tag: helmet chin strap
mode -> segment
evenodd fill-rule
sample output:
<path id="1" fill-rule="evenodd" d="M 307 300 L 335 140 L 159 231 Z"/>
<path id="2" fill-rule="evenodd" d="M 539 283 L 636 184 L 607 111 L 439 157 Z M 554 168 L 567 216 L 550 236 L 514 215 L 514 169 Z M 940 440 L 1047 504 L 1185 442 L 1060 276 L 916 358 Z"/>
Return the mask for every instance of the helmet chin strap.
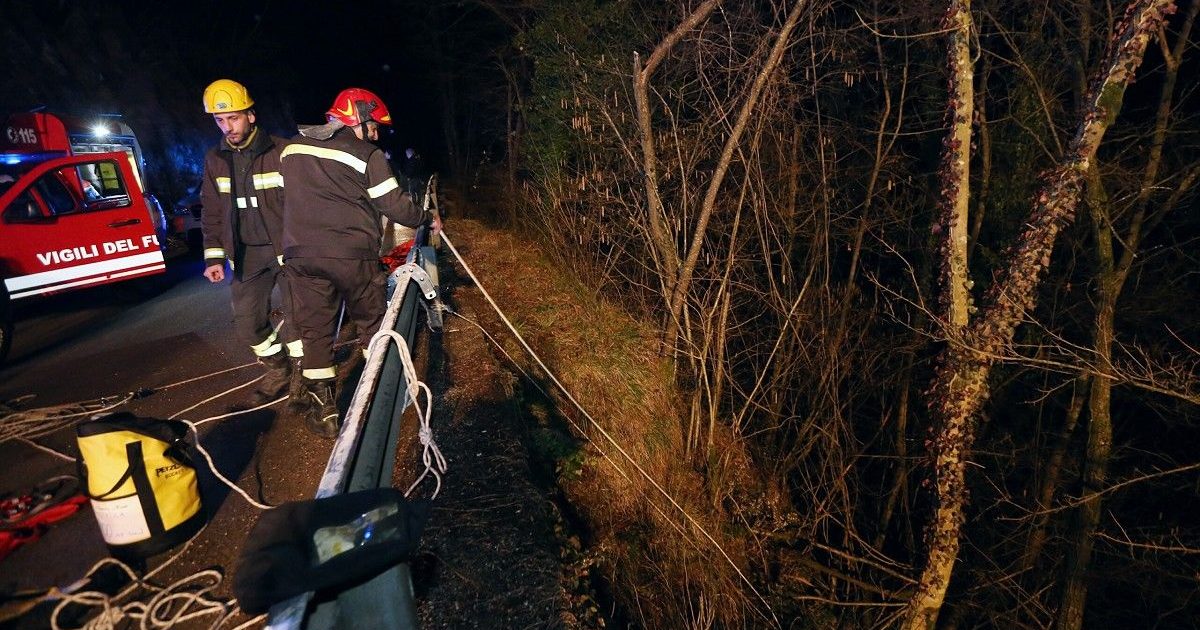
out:
<path id="1" fill-rule="evenodd" d="M 360 138 L 369 142 L 373 142 L 370 137 L 367 124 L 368 118 L 374 109 L 373 105 L 365 101 L 353 101 L 353 106 L 355 110 L 357 118 L 359 122 L 357 126 L 360 130 Z"/>

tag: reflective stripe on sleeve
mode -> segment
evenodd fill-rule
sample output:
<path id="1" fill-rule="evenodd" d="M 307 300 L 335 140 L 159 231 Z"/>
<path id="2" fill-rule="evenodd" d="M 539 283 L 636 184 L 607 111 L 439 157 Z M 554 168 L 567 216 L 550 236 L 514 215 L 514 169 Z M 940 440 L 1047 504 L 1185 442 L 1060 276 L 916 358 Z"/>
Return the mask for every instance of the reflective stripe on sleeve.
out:
<path id="1" fill-rule="evenodd" d="M 366 162 L 344 151 L 296 143 L 288 145 L 281 153 L 281 159 L 292 155 L 301 154 L 339 162 L 352 168 L 361 174 L 366 174 Z"/>
<path id="2" fill-rule="evenodd" d="M 295 340 L 285 344 L 289 357 L 298 358 L 303 356 L 302 340 Z"/>
<path id="3" fill-rule="evenodd" d="M 225 251 L 221 248 L 206 248 L 203 255 L 205 259 L 225 258 Z"/>
<path id="4" fill-rule="evenodd" d="M 230 193 L 232 186 L 231 178 L 227 177 L 217 177 L 215 181 L 216 185 L 218 191 L 224 193 Z"/>
<path id="5" fill-rule="evenodd" d="M 390 177 L 390 178 L 379 184 L 370 188 L 367 190 L 368 194 L 371 198 L 378 198 L 399 187 L 398 182 L 395 177 Z"/>
<path id="6" fill-rule="evenodd" d="M 253 187 L 257 190 L 262 190 L 279 187 L 283 187 L 283 179 L 280 173 L 276 171 L 253 175 Z"/>

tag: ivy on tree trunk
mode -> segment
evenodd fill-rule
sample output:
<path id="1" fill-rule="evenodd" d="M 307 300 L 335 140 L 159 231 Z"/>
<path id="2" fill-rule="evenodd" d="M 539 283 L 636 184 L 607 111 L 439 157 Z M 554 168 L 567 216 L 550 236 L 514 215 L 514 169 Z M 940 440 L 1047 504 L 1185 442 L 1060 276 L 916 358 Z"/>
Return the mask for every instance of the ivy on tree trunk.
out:
<path id="1" fill-rule="evenodd" d="M 927 562 L 906 611 L 904 627 L 909 630 L 932 629 L 936 624 L 957 557 L 967 495 L 965 468 L 974 443 L 977 415 L 988 395 L 988 378 L 992 365 L 1005 353 L 1024 314 L 1033 309 L 1039 281 L 1050 263 L 1051 253 L 1059 233 L 1074 220 L 1085 176 L 1107 130 L 1121 109 L 1124 93 L 1142 60 L 1148 41 L 1174 9 L 1172 0 L 1133 0 L 1114 34 L 1107 57 L 1094 80 L 1072 141 L 1061 162 L 1044 175 L 1023 230 L 1004 258 L 1008 262 L 983 300 L 980 314 L 960 331 L 947 327 L 948 347 L 942 352 L 928 401 L 938 425 L 931 446 L 936 460 L 934 473 L 937 508 L 925 534 L 928 547 Z M 963 6 L 956 3 L 951 6 L 951 12 Z"/>

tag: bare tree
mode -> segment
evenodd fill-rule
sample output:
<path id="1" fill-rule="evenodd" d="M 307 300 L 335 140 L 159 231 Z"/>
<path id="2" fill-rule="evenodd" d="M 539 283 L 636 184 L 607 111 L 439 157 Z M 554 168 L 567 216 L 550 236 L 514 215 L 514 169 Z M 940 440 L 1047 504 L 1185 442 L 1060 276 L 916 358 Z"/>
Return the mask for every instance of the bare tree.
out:
<path id="1" fill-rule="evenodd" d="M 1051 252 L 1061 230 L 1074 219 L 1084 180 L 1107 129 L 1119 114 L 1125 90 L 1141 62 L 1147 43 L 1174 6 L 1170 0 L 1136 0 L 1130 4 L 1110 46 L 1108 56 L 1091 86 L 1087 105 L 1081 113 L 1075 135 L 1059 165 L 1047 173 L 1020 236 L 1006 257 L 1007 263 L 985 298 L 979 316 L 960 334 L 948 338 L 949 347 L 943 352 L 929 399 L 939 425 L 934 443 L 937 509 L 927 531 L 928 557 L 914 597 L 909 602 L 904 627 L 911 630 L 932 629 L 936 624 L 959 552 L 959 540 L 967 498 L 965 472 L 975 438 L 977 415 L 988 394 L 988 379 L 993 363 L 1011 341 L 1017 326 L 1033 307 L 1040 277 L 1049 265 Z"/>
<path id="2" fill-rule="evenodd" d="M 1118 229 L 1117 215 L 1100 174 L 1100 167 L 1093 162 L 1087 173 L 1087 207 L 1091 214 L 1097 261 L 1098 298 L 1093 333 L 1093 349 L 1098 367 L 1111 372 L 1117 303 L 1146 230 L 1159 222 L 1193 186 L 1200 171 L 1200 165 L 1194 166 L 1173 182 L 1173 193 L 1153 212 L 1148 213 L 1153 193 L 1161 188 L 1160 179 L 1163 162 L 1163 149 L 1172 115 L 1178 74 L 1200 3 L 1192 2 L 1174 46 L 1168 49 L 1165 32 L 1158 32 L 1164 51 L 1166 74 L 1161 90 L 1149 153 L 1130 217 L 1119 240 L 1123 249 L 1118 259 L 1114 252 L 1113 233 Z M 1112 380 L 1103 376 L 1094 376 L 1089 392 L 1086 455 L 1084 461 L 1084 488 L 1090 494 L 1080 507 L 1074 538 L 1064 576 L 1062 602 L 1057 623 L 1058 630 L 1077 630 L 1082 627 L 1087 593 L 1086 573 L 1091 559 L 1094 536 L 1100 521 L 1102 497 L 1094 493 L 1105 486 L 1113 439 L 1111 407 Z"/>

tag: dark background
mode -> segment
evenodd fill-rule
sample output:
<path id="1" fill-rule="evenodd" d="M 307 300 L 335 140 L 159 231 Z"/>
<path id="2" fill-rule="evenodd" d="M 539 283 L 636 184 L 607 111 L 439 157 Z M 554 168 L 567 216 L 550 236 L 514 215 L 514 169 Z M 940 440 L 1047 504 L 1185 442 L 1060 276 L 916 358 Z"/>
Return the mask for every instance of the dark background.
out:
<path id="1" fill-rule="evenodd" d="M 171 204 L 198 185 L 203 152 L 220 138 L 218 131 L 202 108 L 201 97 L 206 84 L 221 77 L 245 83 L 255 101 L 259 123 L 270 132 L 290 137 L 298 124 L 321 123 L 334 96 L 346 86 L 364 87 L 380 94 L 396 122 L 382 143 L 395 154 L 412 145 L 434 169 L 444 151 L 444 131 L 438 104 L 442 96 L 433 64 L 447 60 L 439 25 L 450 19 L 455 26 L 479 17 L 478 9 L 434 2 L 284 2 L 268 0 L 241 2 L 75 2 L 68 0 L 0 1 L 0 38 L 4 43 L 4 80 L 0 88 L 0 114 L 45 107 L 48 111 L 78 115 L 120 114 L 141 139 L 148 166 L 149 189 Z M 485 51 L 489 40 L 485 36 L 470 43 Z"/>
<path id="2" fill-rule="evenodd" d="M 915 575 L 924 561 L 923 529 L 931 511 L 935 418 L 929 386 L 947 343 L 938 323 L 943 239 L 942 164 L 947 116 L 947 64 L 941 2 L 817 1 L 753 116 L 715 204 L 688 304 L 696 335 L 724 329 L 729 336 L 684 363 L 677 384 L 693 418 L 709 417 L 708 449 L 728 438 L 727 460 L 660 448 L 656 464 L 715 493 L 696 497 L 748 549 L 761 550 L 783 618 L 830 619 L 830 627 L 886 627 L 891 607 L 809 608 L 809 602 L 902 600 L 907 583 L 854 558 L 887 558 L 901 574 Z M 652 51 L 700 0 L 396 0 L 389 2 L 8 2 L 0 0 L 0 35 L 4 42 L 0 113 L 37 107 L 75 114 L 121 113 L 140 136 L 149 164 L 150 189 L 170 204 L 199 181 L 201 156 L 220 136 L 201 106 L 201 92 L 214 78 L 234 78 L 250 87 L 264 128 L 290 136 L 297 123 L 319 123 L 337 91 L 352 84 L 379 92 L 397 121 L 384 147 L 415 146 L 430 168 L 454 177 L 471 210 L 505 218 L 581 277 L 580 284 L 649 322 L 666 323 L 644 210 L 649 207 L 630 86 L 633 53 Z M 1200 170 L 1196 30 L 1181 59 L 1160 166 L 1145 185 L 1166 66 L 1159 42 L 1153 40 L 1095 162 L 1106 199 L 1083 199 L 1074 222 L 1062 232 L 1008 358 L 995 366 L 968 476 L 971 496 L 945 627 L 1046 628 L 1063 603 L 1063 585 L 1087 573 L 1087 628 L 1194 628 L 1200 615 L 1196 475 L 1197 412 L 1198 188 L 1180 183 Z M 1012 257 L 1033 205 L 1064 153 L 1126 2 L 974 1 L 977 104 L 989 122 L 976 126 L 971 179 L 973 296 L 981 301 Z M 741 106 L 791 1 L 731 0 L 679 44 L 654 73 L 651 121 L 660 162 L 659 189 L 679 251 L 691 240 L 700 196 L 715 171 L 731 113 Z M 741 627 L 738 606 L 722 606 L 732 589 L 712 564 L 688 566 L 692 547 L 649 519 L 622 514 L 598 475 L 562 487 L 594 531 L 617 601 L 648 618 L 647 627 L 673 627 L 707 600 L 727 627 Z M 1107 259 L 1122 254 L 1134 233 L 1131 274 L 1110 315 L 1097 307 Z M 1119 380 L 1097 415 L 1083 385 L 1110 378 L 1095 341 L 1111 327 Z M 1077 499 L 1104 486 L 1102 522 L 1084 526 Z M 657 425 L 628 423 L 651 444 L 688 421 L 686 412 Z M 1192 1 L 1182 1 L 1163 31 L 1173 43 Z M 1099 533 L 1087 571 L 1066 562 Z M 697 385 L 718 374 L 729 382 L 724 399 Z M 729 280 L 729 321 L 714 305 Z M 1111 443 L 1111 455 L 1098 462 L 1088 448 Z M 775 405 L 744 406 L 747 391 Z M 1105 471 L 1104 485 L 1087 480 L 1091 470 Z M 729 428 L 726 418 L 744 412 L 744 422 Z"/>

